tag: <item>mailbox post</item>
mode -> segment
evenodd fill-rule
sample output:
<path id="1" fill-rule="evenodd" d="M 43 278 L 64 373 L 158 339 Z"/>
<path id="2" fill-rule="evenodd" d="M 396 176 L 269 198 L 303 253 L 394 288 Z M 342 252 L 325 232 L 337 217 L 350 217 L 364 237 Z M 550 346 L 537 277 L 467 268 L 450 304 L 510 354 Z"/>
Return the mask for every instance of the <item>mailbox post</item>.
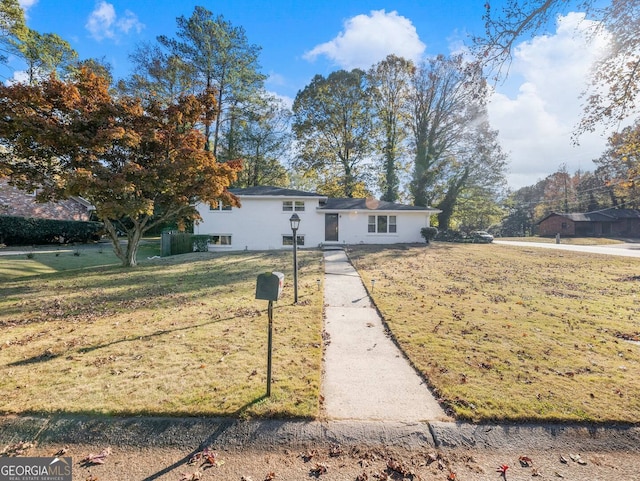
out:
<path id="1" fill-rule="evenodd" d="M 277 301 L 280 297 L 284 280 L 284 274 L 277 272 L 258 274 L 256 286 L 256 292 L 255 299 L 268 300 L 268 343 L 267 366 L 267 387 L 266 396 L 269 397 L 271 393 L 272 350 L 273 311 L 273 301 Z"/>

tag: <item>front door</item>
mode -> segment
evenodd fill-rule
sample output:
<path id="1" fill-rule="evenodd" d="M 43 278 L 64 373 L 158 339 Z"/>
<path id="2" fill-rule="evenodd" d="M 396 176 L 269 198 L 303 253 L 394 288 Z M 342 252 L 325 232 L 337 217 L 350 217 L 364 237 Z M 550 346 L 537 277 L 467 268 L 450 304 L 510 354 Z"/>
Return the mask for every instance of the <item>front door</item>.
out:
<path id="1" fill-rule="evenodd" d="M 325 214 L 325 241 L 338 241 L 338 214 Z"/>

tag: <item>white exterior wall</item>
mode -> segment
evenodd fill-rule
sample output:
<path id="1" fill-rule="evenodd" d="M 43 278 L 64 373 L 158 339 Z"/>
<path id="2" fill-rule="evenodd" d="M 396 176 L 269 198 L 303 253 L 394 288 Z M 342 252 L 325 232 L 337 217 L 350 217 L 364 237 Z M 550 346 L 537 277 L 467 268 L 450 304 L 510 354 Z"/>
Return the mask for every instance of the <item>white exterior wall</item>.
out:
<path id="1" fill-rule="evenodd" d="M 283 246 L 283 235 L 292 235 L 289 219 L 294 212 L 290 211 L 283 211 L 283 201 L 294 201 L 305 202 L 305 211 L 294 211 L 302 219 L 297 234 L 304 237 L 304 245 L 299 248 L 316 247 L 324 240 L 324 216 L 320 217 L 316 211 L 319 204 L 319 198 L 309 197 L 274 197 L 246 196 L 240 198 L 242 207 L 226 211 L 222 210 L 211 211 L 207 205 L 201 204 L 197 206 L 203 221 L 194 227 L 194 234 L 219 235 L 232 235 L 232 246 L 210 246 L 214 250 L 267 250 L 287 248 L 292 246 Z"/>
<path id="2" fill-rule="evenodd" d="M 420 233 L 420 228 L 429 226 L 430 216 L 423 211 L 409 211 L 395 210 L 385 211 L 371 210 L 345 211 L 318 210 L 320 199 L 315 197 L 244 196 L 240 198 L 242 207 L 226 211 L 222 210 L 211 211 L 207 205 L 201 204 L 197 206 L 203 220 L 194 227 L 194 234 L 211 235 L 231 235 L 231 245 L 211 245 L 210 250 L 267 250 L 291 248 L 283 245 L 283 236 L 292 236 L 289 219 L 294 212 L 290 211 L 283 211 L 283 201 L 305 202 L 305 211 L 295 211 L 301 220 L 297 234 L 304 237 L 304 245 L 299 245 L 300 248 L 315 248 L 322 244 L 378 244 L 419 243 L 424 241 Z M 396 216 L 397 233 L 368 233 L 368 219 L 369 215 L 377 215 Z M 338 214 L 338 242 L 325 242 L 325 214 Z"/>
<path id="3" fill-rule="evenodd" d="M 426 242 L 420 233 L 420 228 L 430 226 L 430 216 L 424 212 L 408 211 L 375 211 L 339 211 L 338 230 L 339 244 L 380 244 L 413 243 Z M 370 215 L 396 216 L 397 233 L 368 233 L 368 219 Z M 320 221 L 324 227 L 324 214 L 328 211 L 320 211 L 321 216 Z"/>

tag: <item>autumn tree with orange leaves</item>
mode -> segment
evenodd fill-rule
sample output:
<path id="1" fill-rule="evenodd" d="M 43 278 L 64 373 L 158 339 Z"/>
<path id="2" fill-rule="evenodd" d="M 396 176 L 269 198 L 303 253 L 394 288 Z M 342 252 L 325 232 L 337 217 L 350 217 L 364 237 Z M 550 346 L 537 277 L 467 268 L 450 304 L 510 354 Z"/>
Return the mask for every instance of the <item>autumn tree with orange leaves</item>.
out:
<path id="1" fill-rule="evenodd" d="M 139 98 L 130 96 L 115 97 L 110 91 L 108 81 L 84 68 L 66 82 L 53 77 L 32 85 L 16 84 L 0 88 L 0 174 L 8 176 L 11 183 L 22 189 L 38 189 L 39 198 L 53 200 L 80 195 L 93 204 L 118 257 L 124 266 L 135 266 L 138 244 L 145 232 L 164 222 L 194 220 L 199 218 L 194 202 L 238 205 L 238 201 L 227 189 L 236 178 L 241 166 L 239 162 L 218 163 L 211 152 L 204 150 L 205 137 L 197 128 L 198 124 L 215 113 L 215 99 L 210 95 L 182 97 L 170 105 L 148 102 L 143 104 Z M 125 247 L 118 240 L 118 230 L 126 232 L 128 241 Z"/>
<path id="2" fill-rule="evenodd" d="M 601 158 L 595 161 L 598 166 L 597 172 L 604 178 L 611 192 L 611 197 L 616 206 L 627 208 L 640 208 L 640 120 L 633 125 L 625 128 L 620 132 L 613 134 L 608 140 L 608 148 Z"/>

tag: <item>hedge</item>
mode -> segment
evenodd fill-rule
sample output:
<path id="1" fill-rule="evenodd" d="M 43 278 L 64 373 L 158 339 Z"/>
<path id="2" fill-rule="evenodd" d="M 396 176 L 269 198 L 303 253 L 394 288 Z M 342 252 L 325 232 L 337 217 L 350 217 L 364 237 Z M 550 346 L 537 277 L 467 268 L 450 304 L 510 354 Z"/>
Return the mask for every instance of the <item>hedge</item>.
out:
<path id="1" fill-rule="evenodd" d="M 57 243 L 87 242 L 91 240 L 99 240 L 103 226 L 101 222 L 73 221 L 19 217 L 14 216 L 0 216 L 0 242 L 9 245 L 31 245 Z"/>

